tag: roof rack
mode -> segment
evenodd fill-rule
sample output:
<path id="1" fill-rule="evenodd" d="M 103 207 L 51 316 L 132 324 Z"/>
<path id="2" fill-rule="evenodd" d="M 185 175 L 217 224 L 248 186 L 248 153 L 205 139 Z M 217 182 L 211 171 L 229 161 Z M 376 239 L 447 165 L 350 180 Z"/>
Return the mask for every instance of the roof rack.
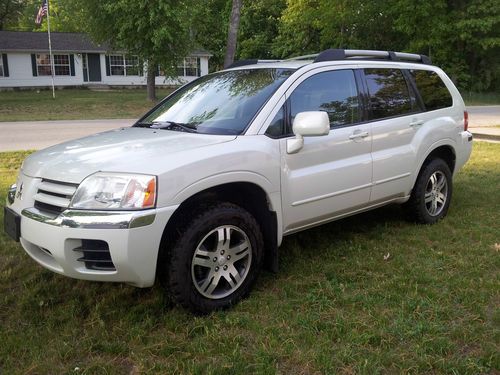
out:
<path id="1" fill-rule="evenodd" d="M 428 56 L 424 55 L 400 52 L 371 50 L 355 50 L 333 49 L 327 49 L 316 56 L 314 62 L 332 61 L 350 59 L 377 59 L 397 61 L 409 61 L 427 64 L 431 64 L 431 60 Z"/>
<path id="2" fill-rule="evenodd" d="M 262 63 L 268 63 L 279 62 L 283 60 L 272 60 L 252 59 L 247 59 L 245 60 L 239 60 L 232 63 L 232 64 L 225 68 L 226 69 L 228 69 L 243 66 L 248 65 L 252 65 Z"/>
<path id="3" fill-rule="evenodd" d="M 387 51 L 369 50 L 359 50 L 337 49 L 327 49 L 318 54 L 312 54 L 294 57 L 284 60 L 266 60 L 252 59 L 236 61 L 226 68 L 227 69 L 249 65 L 287 61 L 294 61 L 313 60 L 314 63 L 328 61 L 333 61 L 353 59 L 380 60 L 403 61 L 408 61 L 425 64 L 431 64 L 431 59 L 425 55 L 400 52 Z"/>
<path id="4" fill-rule="evenodd" d="M 315 54 L 311 54 L 300 56 L 289 58 L 281 61 L 296 61 L 307 60 L 311 60 L 315 58 L 320 54 L 316 53 Z"/>

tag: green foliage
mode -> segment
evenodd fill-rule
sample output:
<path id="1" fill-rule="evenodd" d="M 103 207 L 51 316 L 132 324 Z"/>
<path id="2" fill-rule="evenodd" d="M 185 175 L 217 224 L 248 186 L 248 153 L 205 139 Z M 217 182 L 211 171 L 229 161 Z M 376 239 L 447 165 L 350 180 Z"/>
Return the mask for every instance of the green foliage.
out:
<path id="1" fill-rule="evenodd" d="M 161 64 L 168 75 L 176 75 L 175 68 L 182 59 L 188 54 L 191 47 L 191 41 L 189 33 L 192 1 L 164 0 L 75 0 L 80 6 L 87 20 L 86 28 L 96 41 L 109 44 L 112 49 L 127 51 L 131 54 L 136 55 L 154 65 Z"/>
<path id="2" fill-rule="evenodd" d="M 238 55 L 240 59 L 258 58 L 265 59 L 273 58 L 274 54 L 272 49 L 275 37 L 278 33 L 279 19 L 286 6 L 285 0 L 255 0 L 253 1 L 244 1 L 240 23 L 239 36 L 239 44 Z"/>
<path id="3" fill-rule="evenodd" d="M 50 0 L 50 21 L 51 31 L 68 32 L 79 32 L 84 31 L 83 25 L 86 23 L 83 17 L 82 10 L 76 2 L 72 0 Z M 41 0 L 23 0 L 21 13 L 16 23 L 10 25 L 9 29 L 17 30 L 46 32 L 48 26 L 47 17 L 44 17 L 41 25 L 36 25 L 35 22 L 36 15 L 41 5 Z"/>
<path id="4" fill-rule="evenodd" d="M 393 28 L 400 31 L 406 40 L 406 50 L 429 54 L 437 65 L 441 66 L 461 88 L 474 91 L 482 91 L 500 89 L 499 83 L 500 75 L 500 2 L 493 0 L 450 1 L 440 0 L 425 0 L 417 2 L 410 0 L 391 0 L 392 5 L 389 9 L 394 20 Z"/>
<path id="5" fill-rule="evenodd" d="M 23 11 L 24 7 L 24 2 L 21 0 L 2 0 L 0 3 L 0 30 L 8 29 L 12 26 L 17 24 L 22 16 Z"/>
<path id="6" fill-rule="evenodd" d="M 329 48 L 340 48 L 398 50 L 426 54 L 430 55 L 435 63 L 444 68 L 461 89 L 480 91 L 500 89 L 500 2 L 493 0 L 451 1 L 439 0 L 424 0 L 416 2 L 412 0 L 395 0 L 366 2 L 361 0 L 340 0 L 332 2 L 316 0 L 287 0 L 287 6 L 280 19 L 279 34 L 274 41 L 274 53 L 281 57 L 286 57 L 316 52 Z"/>
<path id="7" fill-rule="evenodd" d="M 276 40 L 274 49 L 277 55 L 284 57 L 314 53 L 328 48 L 375 49 L 386 49 L 397 50 L 403 46 L 398 41 L 399 37 L 387 27 L 389 21 L 387 13 L 382 10 L 387 6 L 385 1 L 366 2 L 359 0 L 345 0 L 330 2 L 315 0 L 288 0 L 287 6 L 281 18 L 279 34 Z"/>
<path id="8" fill-rule="evenodd" d="M 195 47 L 202 48 L 209 51 L 212 55 L 209 66 L 211 71 L 222 70 L 225 52 L 229 18 L 231 10 L 231 0 L 205 0 L 203 3 L 193 7 L 193 19 L 191 27 L 191 33 Z"/>

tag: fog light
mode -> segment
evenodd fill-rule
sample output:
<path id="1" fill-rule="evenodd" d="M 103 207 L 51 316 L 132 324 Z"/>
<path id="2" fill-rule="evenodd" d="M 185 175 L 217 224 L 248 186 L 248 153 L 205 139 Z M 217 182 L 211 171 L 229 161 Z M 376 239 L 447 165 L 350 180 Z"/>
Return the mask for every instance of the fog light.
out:
<path id="1" fill-rule="evenodd" d="M 8 191 L 7 198 L 7 200 L 9 204 L 13 204 L 14 202 L 17 189 L 17 185 L 16 184 L 12 184 L 14 185 L 11 185 Z"/>

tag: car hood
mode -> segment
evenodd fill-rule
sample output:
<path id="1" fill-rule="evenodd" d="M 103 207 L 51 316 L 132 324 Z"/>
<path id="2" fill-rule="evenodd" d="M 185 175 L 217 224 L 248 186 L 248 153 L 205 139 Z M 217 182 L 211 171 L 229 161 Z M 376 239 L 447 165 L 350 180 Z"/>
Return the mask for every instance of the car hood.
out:
<path id="1" fill-rule="evenodd" d="M 182 157 L 182 153 L 233 140 L 237 137 L 235 136 L 210 135 L 144 128 L 121 128 L 62 143 L 31 154 L 23 163 L 22 172 L 28 176 L 75 183 L 79 183 L 87 176 L 99 171 L 138 173 L 157 175 L 175 166 L 177 160 Z"/>

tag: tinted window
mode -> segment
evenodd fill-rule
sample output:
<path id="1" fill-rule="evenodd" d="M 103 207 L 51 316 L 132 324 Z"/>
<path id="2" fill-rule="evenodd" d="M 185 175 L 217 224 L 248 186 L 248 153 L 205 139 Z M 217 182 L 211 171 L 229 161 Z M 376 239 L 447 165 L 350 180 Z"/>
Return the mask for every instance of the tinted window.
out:
<path id="1" fill-rule="evenodd" d="M 425 106 L 426 110 L 429 111 L 452 106 L 452 98 L 447 88 L 441 79 L 435 72 L 423 70 L 411 70 L 410 72 L 414 78 L 415 82 Z"/>
<path id="2" fill-rule="evenodd" d="M 268 127 L 265 134 L 270 136 L 273 137 L 278 137 L 284 134 L 285 134 L 284 123 L 284 107 L 281 107 L 280 109 Z"/>
<path id="3" fill-rule="evenodd" d="M 405 79 L 401 71 L 397 69 L 365 69 L 365 73 L 369 94 L 371 110 L 372 114 L 371 119 L 377 119 L 401 115 L 411 112 L 412 108 L 408 87 Z"/>
<path id="4" fill-rule="evenodd" d="M 294 71 L 289 69 L 248 69 L 244 70 L 227 71 L 204 76 L 183 87 L 170 97 L 157 106 L 151 113 L 141 119 L 135 126 L 159 126 L 163 129 L 185 131 L 212 134 L 241 134 L 260 109 L 278 88 Z"/>
<path id="5" fill-rule="evenodd" d="M 297 113 L 305 111 L 324 111 L 328 113 L 331 127 L 346 125 L 358 122 L 360 117 L 356 84 L 353 71 L 351 70 L 339 70 L 335 71 L 323 72 L 308 78 L 295 89 L 290 98 L 292 122 Z"/>

